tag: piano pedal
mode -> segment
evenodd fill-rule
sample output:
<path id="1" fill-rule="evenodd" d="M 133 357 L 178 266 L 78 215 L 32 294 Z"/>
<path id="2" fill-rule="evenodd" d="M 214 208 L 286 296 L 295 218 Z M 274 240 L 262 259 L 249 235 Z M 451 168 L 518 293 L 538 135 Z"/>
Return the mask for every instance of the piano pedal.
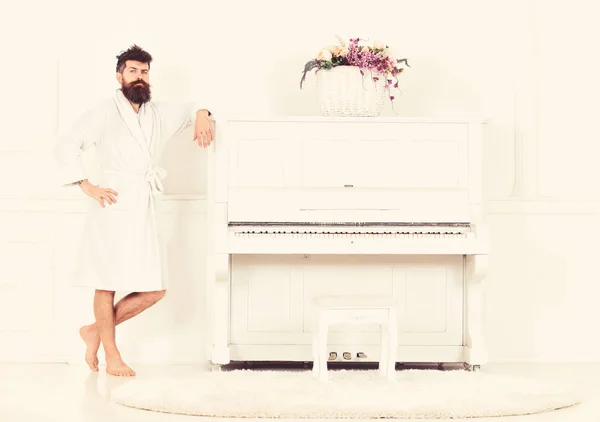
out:
<path id="1" fill-rule="evenodd" d="M 331 361 L 335 361 L 337 358 L 337 353 L 335 352 L 330 352 L 329 355 L 328 360 Z"/>
<path id="2" fill-rule="evenodd" d="M 343 358 L 346 360 L 351 360 L 351 353 L 349 352 L 344 352 L 343 354 Z"/>
<path id="3" fill-rule="evenodd" d="M 366 354 L 362 352 L 358 352 L 357 354 L 357 358 L 362 359 L 368 358 Z"/>

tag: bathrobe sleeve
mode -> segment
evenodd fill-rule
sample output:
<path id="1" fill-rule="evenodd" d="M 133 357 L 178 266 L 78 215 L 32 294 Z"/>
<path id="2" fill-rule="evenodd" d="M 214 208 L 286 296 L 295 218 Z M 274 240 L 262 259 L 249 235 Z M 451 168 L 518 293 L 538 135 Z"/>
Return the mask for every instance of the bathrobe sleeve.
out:
<path id="1" fill-rule="evenodd" d="M 210 110 L 209 106 L 198 103 L 157 103 L 156 105 L 165 126 L 165 138 L 169 139 L 179 134 L 190 126 L 195 124 L 197 110 L 206 109 Z"/>
<path id="2" fill-rule="evenodd" d="M 82 153 L 98 143 L 103 135 L 105 124 L 105 114 L 100 106 L 91 109 L 82 115 L 70 129 L 67 133 L 59 137 L 58 143 L 54 150 L 54 156 L 59 184 L 63 186 L 73 186 L 75 182 L 89 178 L 88 177 L 82 161 Z"/>

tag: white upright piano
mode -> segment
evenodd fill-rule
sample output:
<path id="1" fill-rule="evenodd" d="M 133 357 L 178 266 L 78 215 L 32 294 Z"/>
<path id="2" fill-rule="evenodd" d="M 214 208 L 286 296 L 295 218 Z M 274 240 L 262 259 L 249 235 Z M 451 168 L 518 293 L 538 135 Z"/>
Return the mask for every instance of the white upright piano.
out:
<path id="1" fill-rule="evenodd" d="M 289 117 L 279 118 L 229 120 L 210 149 L 208 159 L 208 220 L 207 303 L 212 341 L 211 362 L 217 366 L 234 361 L 311 361 L 312 298 L 324 294 L 387 294 L 398 298 L 398 362 L 462 363 L 475 370 L 487 361 L 482 319 L 482 289 L 486 272 L 489 243 L 482 202 L 482 121 L 451 119 Z M 379 327 L 342 326 L 330 331 L 328 350 L 339 360 L 350 362 L 373 362 L 379 360 Z"/>

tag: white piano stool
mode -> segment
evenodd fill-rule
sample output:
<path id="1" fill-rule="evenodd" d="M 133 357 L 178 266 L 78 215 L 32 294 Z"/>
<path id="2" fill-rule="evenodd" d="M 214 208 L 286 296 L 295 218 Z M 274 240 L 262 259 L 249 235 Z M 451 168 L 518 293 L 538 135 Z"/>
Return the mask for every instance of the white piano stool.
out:
<path id="1" fill-rule="evenodd" d="M 341 295 L 331 295 L 329 296 L 319 296 L 314 299 L 313 304 L 315 308 L 315 322 L 312 337 L 313 359 L 313 376 L 321 381 L 327 381 L 328 377 L 327 372 L 328 353 L 327 348 L 328 331 L 330 326 L 338 324 L 365 324 L 378 323 L 381 328 L 381 350 L 379 366 L 379 374 L 392 382 L 395 378 L 395 368 L 398 332 L 396 311 L 397 307 L 397 300 L 389 296 Z"/>

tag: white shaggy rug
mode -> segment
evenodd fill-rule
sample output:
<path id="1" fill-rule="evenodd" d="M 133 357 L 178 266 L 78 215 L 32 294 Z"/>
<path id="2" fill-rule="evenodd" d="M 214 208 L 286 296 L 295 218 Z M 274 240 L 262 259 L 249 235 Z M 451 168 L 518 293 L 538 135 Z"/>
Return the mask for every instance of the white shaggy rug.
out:
<path id="1" fill-rule="evenodd" d="M 396 382 L 390 383 L 377 377 L 377 371 L 329 371 L 329 383 L 321 383 L 311 377 L 310 371 L 237 371 L 210 372 L 179 379 L 131 380 L 112 391 L 111 399 L 122 405 L 141 409 L 180 414 L 218 417 L 269 418 L 382 418 L 412 419 L 461 418 L 521 415 L 549 411 L 577 404 L 578 400 L 566 388 L 526 378 L 464 371 L 408 370 L 397 372 Z"/>

